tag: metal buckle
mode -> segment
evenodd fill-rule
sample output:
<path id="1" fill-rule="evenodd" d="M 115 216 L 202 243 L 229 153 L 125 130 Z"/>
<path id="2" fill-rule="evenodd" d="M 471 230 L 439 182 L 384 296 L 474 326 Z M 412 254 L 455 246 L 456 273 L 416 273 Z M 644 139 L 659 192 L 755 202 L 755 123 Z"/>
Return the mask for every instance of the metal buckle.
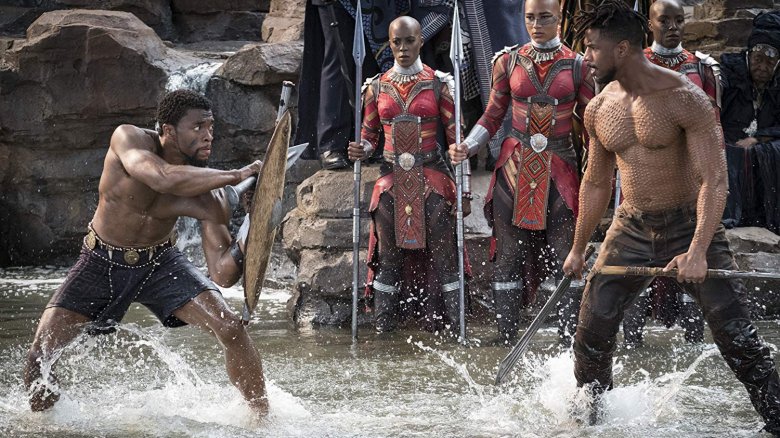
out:
<path id="1" fill-rule="evenodd" d="M 406 171 L 411 170 L 414 166 L 415 162 L 415 158 L 413 154 L 406 152 L 398 156 L 398 163 L 401 168 Z"/>
<path id="2" fill-rule="evenodd" d="M 546 136 L 540 133 L 536 133 L 531 136 L 529 142 L 531 147 L 535 152 L 540 153 L 545 150 L 548 144 L 548 140 Z"/>
<path id="3" fill-rule="evenodd" d="M 135 265 L 140 259 L 140 254 L 135 250 L 131 249 L 124 252 L 124 261 L 130 265 Z"/>

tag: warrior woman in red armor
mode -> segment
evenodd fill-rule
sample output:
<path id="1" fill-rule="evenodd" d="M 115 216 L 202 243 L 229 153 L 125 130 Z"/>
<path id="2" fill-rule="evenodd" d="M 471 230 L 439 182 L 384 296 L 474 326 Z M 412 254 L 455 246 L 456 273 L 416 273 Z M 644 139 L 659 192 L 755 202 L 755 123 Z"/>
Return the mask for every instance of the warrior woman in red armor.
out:
<path id="1" fill-rule="evenodd" d="M 373 288 L 376 329 L 381 332 L 394 330 L 398 322 L 401 287 L 404 275 L 404 265 L 408 258 L 424 253 L 431 260 L 424 262 L 434 269 L 439 281 L 444 302 L 446 322 L 453 333 L 459 333 L 459 287 L 455 213 L 456 189 L 451 171 L 443 157 L 437 142 L 437 132 L 440 125 L 444 126 L 448 142 L 453 142 L 455 128 L 452 77 L 422 64 L 419 55 L 422 43 L 420 24 L 413 18 L 404 16 L 393 21 L 389 27 L 390 45 L 396 62 L 390 70 L 367 81 L 363 93 L 364 112 L 361 145 L 351 142 L 348 149 L 349 158 L 355 161 L 367 157 L 377 146 L 380 135 L 384 135 L 384 162 L 380 170 L 381 176 L 376 182 L 369 207 L 372 217 L 368 254 L 369 272 L 369 285 Z M 467 175 L 464 179 L 464 197 L 470 198 Z M 439 293 L 429 290 L 426 300 Z M 464 211 L 468 208 L 469 202 L 464 198 Z"/>
<path id="2" fill-rule="evenodd" d="M 541 282 L 551 273 L 559 274 L 562 261 L 571 246 L 577 209 L 579 180 L 578 152 L 572 145 L 572 122 L 575 115 L 581 115 L 594 93 L 593 82 L 581 57 L 560 42 L 557 32 L 561 16 L 559 0 L 529 0 L 525 5 L 525 20 L 532 42 L 525 45 L 505 48 L 494 57 L 491 97 L 485 112 L 461 145 L 451 144 L 449 151 L 452 163 L 458 163 L 478 152 L 498 130 L 510 106 L 513 116 L 511 134 L 504 140 L 486 199 L 485 216 L 493 227 L 494 243 L 491 253 L 495 260 L 492 285 L 500 343 L 513 343 L 517 335 L 521 306 L 532 303 Z M 564 308 L 559 309 L 562 323 L 560 333 L 563 339 L 573 334 L 578 304 L 573 296 L 563 298 Z"/>

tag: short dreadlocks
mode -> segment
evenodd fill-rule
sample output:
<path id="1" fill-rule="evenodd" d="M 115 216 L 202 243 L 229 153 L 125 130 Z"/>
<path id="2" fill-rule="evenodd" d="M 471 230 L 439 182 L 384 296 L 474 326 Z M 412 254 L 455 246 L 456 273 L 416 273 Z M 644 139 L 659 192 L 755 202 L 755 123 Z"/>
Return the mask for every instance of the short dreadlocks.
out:
<path id="1" fill-rule="evenodd" d="M 600 30 L 601 35 L 615 42 L 626 40 L 630 45 L 640 49 L 644 48 L 646 36 L 649 30 L 647 18 L 633 9 L 623 0 L 596 0 L 587 7 L 580 10 L 574 20 L 575 36 L 576 41 L 582 41 L 587 30 L 592 29 Z"/>
<path id="2" fill-rule="evenodd" d="M 157 111 L 157 131 L 162 136 L 162 125 L 167 124 L 176 125 L 189 109 L 196 109 L 211 110 L 211 102 L 203 95 L 197 92 L 186 89 L 180 89 L 166 93 L 159 103 Z"/>

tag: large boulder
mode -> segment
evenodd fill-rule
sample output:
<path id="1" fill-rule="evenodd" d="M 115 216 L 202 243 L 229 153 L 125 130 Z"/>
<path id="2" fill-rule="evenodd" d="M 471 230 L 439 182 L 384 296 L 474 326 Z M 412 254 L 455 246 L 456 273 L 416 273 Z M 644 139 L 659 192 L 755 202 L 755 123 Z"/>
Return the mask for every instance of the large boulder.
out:
<path id="1" fill-rule="evenodd" d="M 269 42 L 281 42 L 299 40 L 303 39 L 304 25 L 304 16 L 306 4 L 306 0 L 271 0 L 270 11 L 263 23 L 262 34 L 262 40 Z"/>
<path id="2" fill-rule="evenodd" d="M 353 263 L 352 218 L 354 180 L 352 172 L 323 170 L 303 181 L 297 188 L 297 206 L 285 219 L 283 226 L 283 245 L 289 257 L 297 267 L 297 275 L 289 308 L 294 320 L 301 324 L 330 325 L 349 325 L 351 318 L 351 304 Z M 465 219 L 465 242 L 472 265 L 472 277 L 469 283 L 469 292 L 475 299 L 472 308 L 478 311 L 481 307 L 479 303 L 489 302 L 489 286 L 491 274 L 491 264 L 487 262 L 490 244 L 490 232 L 482 212 L 486 190 L 490 177 L 490 173 L 477 173 L 471 181 L 475 190 L 471 216 Z M 378 166 L 363 166 L 361 180 L 361 204 L 360 265 L 359 282 L 361 290 L 366 278 L 366 253 L 370 220 L 366 212 L 374 184 L 379 175 Z M 360 324 L 370 321 L 370 315 L 359 313 Z"/>
<path id="3" fill-rule="evenodd" d="M 761 12 L 774 7 L 773 0 L 706 0 L 693 7 L 693 19 L 688 21 L 685 26 L 684 45 L 690 51 L 698 50 L 719 57 L 722 53 L 739 51 L 744 48 L 751 31 L 753 18 Z"/>
<path id="4" fill-rule="evenodd" d="M 0 195 L 0 209 L 3 225 L 0 229 L 1 263 L 32 263 L 77 250 L 79 237 L 83 234 L 88 216 L 95 208 L 97 185 L 106 149 L 113 129 L 122 122 L 151 126 L 156 105 L 167 81 L 166 64 L 172 61 L 168 50 L 154 31 L 132 14 L 124 12 L 78 10 L 46 12 L 28 28 L 26 40 L 18 42 L 3 52 L 0 73 L 0 156 L 7 157 L 1 165 L 3 186 Z"/>
<path id="5" fill-rule="evenodd" d="M 130 12 L 156 31 L 161 38 L 168 39 L 173 37 L 172 11 L 169 2 L 154 0 L 50 0 L 46 1 L 34 0 L 7 0 L 0 8 L 0 34 L 22 35 L 27 27 L 42 14 L 48 11 L 66 9 L 86 9 Z"/>
<path id="6" fill-rule="evenodd" d="M 237 53 L 229 58 L 216 73 L 216 75 L 242 85 L 261 86 L 280 83 L 284 81 L 297 81 L 300 71 L 303 48 L 302 41 L 295 41 L 282 43 L 267 43 L 249 44 L 240 49 Z"/>
<path id="7" fill-rule="evenodd" d="M 270 7 L 269 0 L 172 0 L 173 18 L 178 34 L 179 40 L 183 42 L 190 42 L 214 40 L 229 40 L 260 41 L 262 27 L 264 19 Z"/>
<path id="8" fill-rule="evenodd" d="M 206 14 L 227 11 L 245 11 L 268 12 L 270 0 L 172 0 L 171 3 L 174 10 L 179 13 Z"/>
<path id="9" fill-rule="evenodd" d="M 242 85 L 214 75 L 208 83 L 206 94 L 212 102 L 215 119 L 215 142 L 219 147 L 214 150 L 212 162 L 219 163 L 223 166 L 239 167 L 259 158 L 264 154 L 274 128 L 281 87 L 274 85 L 255 87 Z"/>
<path id="10" fill-rule="evenodd" d="M 780 236 L 765 228 L 755 227 L 741 227 L 726 230 L 726 236 L 728 239 L 732 250 L 736 253 L 776 252 L 780 252 Z"/>

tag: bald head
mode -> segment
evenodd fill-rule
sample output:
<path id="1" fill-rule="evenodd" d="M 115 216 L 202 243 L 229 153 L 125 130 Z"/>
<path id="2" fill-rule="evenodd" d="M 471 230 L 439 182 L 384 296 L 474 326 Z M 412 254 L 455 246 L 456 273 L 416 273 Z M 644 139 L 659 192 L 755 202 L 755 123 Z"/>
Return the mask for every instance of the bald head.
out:
<path id="1" fill-rule="evenodd" d="M 654 42 L 666 48 L 672 49 L 680 45 L 685 23 L 684 9 L 678 0 L 657 0 L 651 6 L 649 12 L 649 27 L 653 35 Z"/>
<path id="2" fill-rule="evenodd" d="M 679 1 L 675 0 L 656 0 L 651 6 L 649 12 L 649 17 L 651 20 L 656 17 L 666 14 L 667 15 L 671 14 L 674 15 L 684 15 L 684 10 L 682 5 Z"/>
<path id="3" fill-rule="evenodd" d="M 389 27 L 389 43 L 396 63 L 402 67 L 409 67 L 417 61 L 423 41 L 421 35 L 421 28 L 420 24 L 416 19 L 406 16 L 401 16 L 392 21 Z"/>
<path id="4" fill-rule="evenodd" d="M 527 0 L 525 3 L 525 7 L 526 11 L 537 7 L 541 7 L 545 9 L 553 11 L 557 11 L 560 16 L 561 5 L 559 0 Z"/>
<path id="5" fill-rule="evenodd" d="M 392 21 L 389 26 L 389 34 L 392 38 L 393 33 L 403 30 L 405 30 L 412 34 L 419 35 L 421 34 L 421 26 L 419 22 L 412 17 L 408 16 L 400 16 Z"/>
<path id="6" fill-rule="evenodd" d="M 558 34 L 558 24 L 560 23 L 561 9 L 559 0 L 526 0 L 525 5 L 525 22 L 527 31 L 534 43 L 541 44 L 554 39 Z"/>

